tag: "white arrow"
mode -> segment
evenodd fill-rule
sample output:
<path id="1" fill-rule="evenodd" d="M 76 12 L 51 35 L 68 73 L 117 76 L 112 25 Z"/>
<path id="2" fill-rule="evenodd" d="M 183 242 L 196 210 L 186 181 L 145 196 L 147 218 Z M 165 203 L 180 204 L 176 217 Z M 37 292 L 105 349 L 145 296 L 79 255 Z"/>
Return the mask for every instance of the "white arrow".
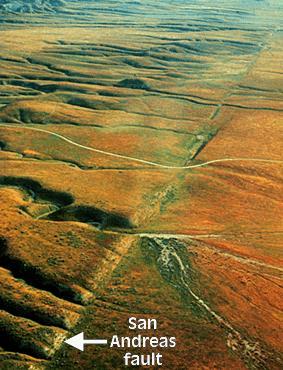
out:
<path id="1" fill-rule="evenodd" d="M 65 340 L 64 342 L 75 348 L 81 350 L 79 351 L 84 351 L 84 345 L 87 344 L 100 344 L 105 345 L 107 344 L 107 340 L 103 339 L 98 339 L 88 340 L 84 339 L 84 332 L 81 332 L 81 333 L 74 336 L 69 339 Z"/>

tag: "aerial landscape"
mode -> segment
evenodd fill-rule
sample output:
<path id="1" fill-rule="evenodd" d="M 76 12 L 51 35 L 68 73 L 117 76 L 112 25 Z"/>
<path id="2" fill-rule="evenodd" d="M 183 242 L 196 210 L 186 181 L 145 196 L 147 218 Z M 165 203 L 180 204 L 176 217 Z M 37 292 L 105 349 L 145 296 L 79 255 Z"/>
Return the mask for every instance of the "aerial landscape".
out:
<path id="1" fill-rule="evenodd" d="M 171 348 L 158 348 L 163 360 L 163 369 L 202 370 L 283 369 L 283 240 L 283 61 L 283 2 L 275 0 L 135 0 L 0 0 L 0 202 L 1 212 L 0 239 L 0 370 L 24 370 L 157 368 L 157 366 L 126 364 L 123 357 L 126 352 L 141 354 L 154 352 L 153 348 L 113 348 L 91 344 L 81 352 L 64 342 L 83 331 L 86 338 L 110 339 L 115 335 L 132 337 L 138 335 L 176 338 L 176 345 Z M 127 324 L 130 317 L 157 320 L 158 328 L 131 330 Z"/>

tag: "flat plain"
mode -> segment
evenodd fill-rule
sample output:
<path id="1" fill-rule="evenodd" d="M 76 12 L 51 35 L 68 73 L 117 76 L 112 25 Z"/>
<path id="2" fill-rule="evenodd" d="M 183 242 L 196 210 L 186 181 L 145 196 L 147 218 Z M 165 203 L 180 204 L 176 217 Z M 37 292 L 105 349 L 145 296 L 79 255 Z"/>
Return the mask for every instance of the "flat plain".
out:
<path id="1" fill-rule="evenodd" d="M 64 344 L 64 340 L 82 331 L 87 338 L 111 338 L 113 334 L 128 335 L 127 321 L 130 316 L 158 319 L 158 336 L 177 336 L 177 347 L 161 351 L 165 369 L 198 370 L 282 369 L 283 294 L 282 289 L 283 165 L 282 150 L 283 128 L 282 78 L 283 36 L 282 24 L 283 6 L 276 0 L 219 0 L 214 7 L 209 0 L 119 1 L 11 1 L 0 1 L 0 191 L 1 224 L 0 229 L 0 369 L 123 369 L 124 351 L 91 346 L 81 353 Z"/>

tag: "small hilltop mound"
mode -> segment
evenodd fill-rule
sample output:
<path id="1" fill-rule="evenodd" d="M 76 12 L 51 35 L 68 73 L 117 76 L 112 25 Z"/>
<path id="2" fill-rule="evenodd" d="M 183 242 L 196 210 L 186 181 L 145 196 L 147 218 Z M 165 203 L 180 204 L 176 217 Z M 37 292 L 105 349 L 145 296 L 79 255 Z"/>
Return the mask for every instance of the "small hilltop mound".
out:
<path id="1" fill-rule="evenodd" d="M 150 90 L 150 86 L 147 83 L 140 79 L 136 78 L 127 78 L 120 81 L 114 86 L 119 87 L 134 89 Z"/>

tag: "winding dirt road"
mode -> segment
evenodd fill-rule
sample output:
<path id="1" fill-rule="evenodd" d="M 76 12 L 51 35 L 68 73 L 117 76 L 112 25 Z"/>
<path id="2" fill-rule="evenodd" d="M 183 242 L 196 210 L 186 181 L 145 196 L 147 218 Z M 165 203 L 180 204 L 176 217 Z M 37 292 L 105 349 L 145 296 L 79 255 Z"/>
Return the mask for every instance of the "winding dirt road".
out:
<path id="1" fill-rule="evenodd" d="M 72 145 L 91 151 L 105 155 L 136 162 L 145 164 L 165 169 L 190 169 L 208 166 L 210 164 L 226 162 L 235 161 L 263 162 L 270 163 L 283 164 L 283 160 L 278 160 L 258 158 L 223 158 L 211 160 L 203 163 L 185 166 L 174 166 L 166 165 L 133 157 L 106 151 L 83 145 L 55 132 L 43 129 L 33 127 L 29 127 L 21 125 L 11 124 L 0 124 L 0 127 L 14 128 L 27 130 L 31 130 L 46 133 L 50 135 L 54 136 Z"/>

